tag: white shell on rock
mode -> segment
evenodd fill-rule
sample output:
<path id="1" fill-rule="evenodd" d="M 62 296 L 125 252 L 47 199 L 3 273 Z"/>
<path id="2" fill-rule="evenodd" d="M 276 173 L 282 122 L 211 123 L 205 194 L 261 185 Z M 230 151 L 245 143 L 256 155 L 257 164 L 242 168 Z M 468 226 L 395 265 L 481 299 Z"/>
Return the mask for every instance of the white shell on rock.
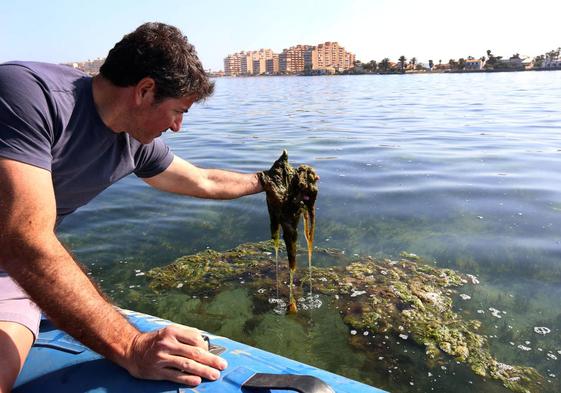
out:
<path id="1" fill-rule="evenodd" d="M 545 327 L 534 327 L 534 332 L 538 334 L 545 335 L 551 332 L 551 330 L 549 328 Z"/>

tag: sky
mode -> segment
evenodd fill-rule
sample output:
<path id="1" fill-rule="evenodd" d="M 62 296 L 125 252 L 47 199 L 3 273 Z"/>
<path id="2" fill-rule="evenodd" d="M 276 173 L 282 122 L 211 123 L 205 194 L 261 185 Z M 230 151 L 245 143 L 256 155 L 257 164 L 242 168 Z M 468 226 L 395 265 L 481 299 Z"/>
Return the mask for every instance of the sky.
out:
<path id="1" fill-rule="evenodd" d="M 361 61 L 380 60 L 387 57 L 394 62 L 403 54 L 408 60 L 415 56 L 418 62 L 434 61 L 483 56 L 489 48 L 494 55 L 509 57 L 514 53 L 534 57 L 561 46 L 561 0 L 469 0 L 460 2 L 451 0 L 393 0 L 285 0 L 281 1 L 257 0 L 208 0 L 204 1 L 174 0 L 92 0 L 85 2 L 77 0 L 0 0 L 0 62 L 12 60 L 28 60 L 58 63 L 80 61 L 104 57 L 121 37 L 146 21 L 158 21 L 178 26 L 195 46 L 205 68 L 216 71 L 222 69 L 224 57 L 235 52 L 268 48 L 277 53 L 296 44 L 316 45 L 328 41 L 337 41 Z"/>

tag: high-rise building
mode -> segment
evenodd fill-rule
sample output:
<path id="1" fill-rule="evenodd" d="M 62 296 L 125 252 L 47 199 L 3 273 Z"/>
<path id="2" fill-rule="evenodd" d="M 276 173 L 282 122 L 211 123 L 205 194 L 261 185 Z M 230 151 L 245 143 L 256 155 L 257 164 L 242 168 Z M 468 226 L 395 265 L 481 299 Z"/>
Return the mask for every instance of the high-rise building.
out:
<path id="1" fill-rule="evenodd" d="M 345 53 L 345 61 L 344 65 L 345 69 L 349 69 L 354 67 L 355 65 L 356 60 L 356 56 L 354 53 L 346 52 Z"/>
<path id="2" fill-rule="evenodd" d="M 309 45 L 302 45 L 300 44 L 283 50 L 283 51 L 279 56 L 279 64 L 280 72 L 289 74 L 296 73 L 300 73 L 305 71 L 305 64 L 306 52 L 314 48 Z"/>
<path id="3" fill-rule="evenodd" d="M 251 52 L 240 52 L 239 57 L 240 55 L 240 73 L 243 75 L 249 75 L 253 74 L 253 57 Z"/>
<path id="4" fill-rule="evenodd" d="M 227 56 L 224 60 L 224 67 L 226 76 L 251 75 L 258 75 L 267 73 L 267 65 L 266 63 L 268 59 L 274 60 L 275 55 L 271 49 L 261 49 L 258 51 L 251 51 L 235 53 Z"/>
<path id="5" fill-rule="evenodd" d="M 355 59 L 355 55 L 345 51 L 344 47 L 340 46 L 337 42 L 324 42 L 326 43 L 320 44 L 316 47 L 317 55 L 317 66 L 313 69 L 332 69 L 338 71 L 343 71 L 353 67 Z"/>
<path id="6" fill-rule="evenodd" d="M 229 76 L 246 75 L 260 75 L 265 74 L 272 75 L 280 73 L 287 74 L 293 74 L 318 71 L 321 72 L 328 72 L 343 71 L 353 67 L 355 60 L 355 55 L 347 51 L 336 42 L 326 42 L 315 46 L 299 44 L 283 50 L 281 54 L 276 54 L 270 49 L 261 49 L 258 51 L 244 51 L 227 56 L 224 60 L 225 75 Z"/>
<path id="7" fill-rule="evenodd" d="M 254 72 L 252 72 L 256 75 L 267 74 L 267 61 L 274 59 L 274 52 L 270 49 L 261 49 L 258 51 L 253 52 L 253 56 Z"/>
<path id="8" fill-rule="evenodd" d="M 224 60 L 224 69 L 225 75 L 230 76 L 236 76 L 241 74 L 241 65 L 240 58 L 239 54 L 234 54 L 232 55 L 228 55 Z"/>
<path id="9" fill-rule="evenodd" d="M 279 72 L 279 54 L 273 54 L 273 57 L 269 59 L 266 59 L 266 74 L 271 75 L 278 74 Z"/>

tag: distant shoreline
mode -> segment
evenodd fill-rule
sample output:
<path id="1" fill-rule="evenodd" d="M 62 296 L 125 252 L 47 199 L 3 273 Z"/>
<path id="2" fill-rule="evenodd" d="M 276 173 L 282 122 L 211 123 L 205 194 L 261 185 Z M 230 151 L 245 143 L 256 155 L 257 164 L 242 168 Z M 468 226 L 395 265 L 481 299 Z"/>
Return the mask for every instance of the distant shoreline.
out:
<path id="1" fill-rule="evenodd" d="M 424 71 L 391 72 L 355 72 L 327 74 L 307 74 L 303 73 L 297 74 L 272 74 L 250 75 L 242 75 L 230 76 L 210 74 L 210 77 L 217 78 L 245 78 L 268 77 L 297 77 L 336 76 L 376 75 L 420 75 L 443 74 L 463 74 L 486 73 L 522 72 L 543 71 L 561 71 L 561 69 L 547 68 L 537 68 L 535 69 L 509 69 L 487 70 L 472 70 L 468 71 L 464 70 L 446 70 Z"/>

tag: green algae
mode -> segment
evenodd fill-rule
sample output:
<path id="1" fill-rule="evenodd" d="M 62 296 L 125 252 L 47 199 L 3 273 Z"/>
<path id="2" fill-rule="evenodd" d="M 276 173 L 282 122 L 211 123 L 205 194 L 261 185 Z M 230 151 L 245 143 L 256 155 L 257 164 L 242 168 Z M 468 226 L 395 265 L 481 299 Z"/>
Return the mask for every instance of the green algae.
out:
<path id="1" fill-rule="evenodd" d="M 304 233 L 308 248 L 308 261 L 311 281 L 312 267 L 311 261 L 315 228 L 315 203 L 318 191 L 317 182 L 319 178 L 312 167 L 305 165 L 301 165 L 296 169 L 292 167 L 288 161 L 288 154 L 286 149 L 275 162 L 270 170 L 258 173 L 259 180 L 265 190 L 270 222 L 271 237 L 274 244 L 275 256 L 278 252 L 281 226 L 287 253 L 290 271 L 289 311 L 294 313 L 297 309 L 295 299 L 292 292 L 296 262 L 298 233 L 297 231 L 300 218 L 304 214 Z"/>
<path id="2" fill-rule="evenodd" d="M 313 268 L 315 291 L 328 299 L 332 306 L 339 310 L 343 323 L 359 334 L 351 337 L 350 343 L 364 350 L 362 333 L 369 334 L 381 333 L 394 335 L 424 348 L 428 365 L 437 365 L 452 359 L 465 364 L 477 375 L 499 381 L 508 389 L 515 392 L 540 392 L 544 378 L 533 368 L 502 363 L 491 354 L 486 337 L 478 332 L 480 321 L 463 319 L 454 309 L 453 299 L 459 287 L 471 285 L 469 278 L 451 269 L 442 269 L 427 264 L 414 254 L 403 253 L 398 260 L 367 257 L 357 257 L 350 262 L 343 252 L 335 249 L 314 248 L 315 255 L 349 261 L 346 266 Z M 252 288 L 258 297 L 265 303 L 269 295 L 257 289 L 274 287 L 275 272 L 271 250 L 273 241 L 259 243 L 243 244 L 229 251 L 219 252 L 209 250 L 193 255 L 182 257 L 167 267 L 153 269 L 147 273 L 152 290 L 159 291 L 174 289 L 189 295 L 215 294 L 224 287 L 238 285 L 242 282 L 248 288 Z M 303 279 L 295 282 L 302 291 L 310 286 L 309 280 Z M 288 282 L 287 272 L 282 272 L 281 281 Z M 286 285 L 279 289 L 286 294 Z"/>

